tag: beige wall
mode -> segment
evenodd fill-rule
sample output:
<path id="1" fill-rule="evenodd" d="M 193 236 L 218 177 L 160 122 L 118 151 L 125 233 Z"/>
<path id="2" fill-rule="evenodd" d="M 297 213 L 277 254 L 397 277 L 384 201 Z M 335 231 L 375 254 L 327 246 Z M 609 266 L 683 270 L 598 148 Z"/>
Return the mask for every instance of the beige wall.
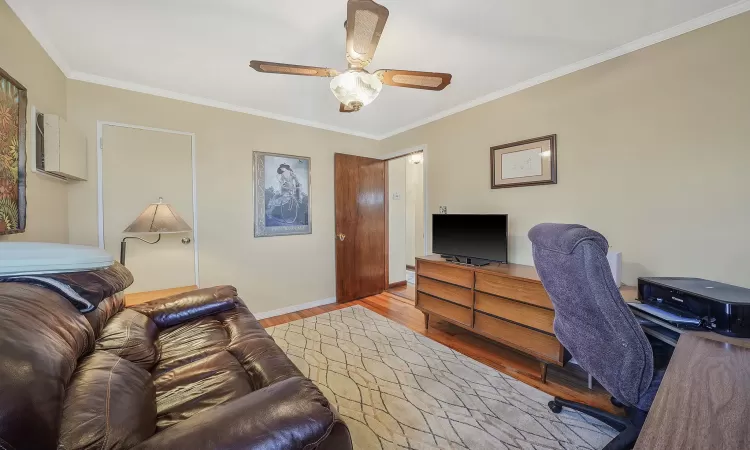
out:
<path id="1" fill-rule="evenodd" d="M 66 112 L 66 79 L 63 74 L 5 2 L 0 0 L 0 67 L 21 83 L 28 91 L 27 128 L 26 150 L 27 154 L 27 225 L 25 233 L 2 237 L 0 240 L 66 242 L 68 238 L 67 190 L 64 182 L 31 171 L 31 137 L 34 130 L 34 121 L 31 116 L 32 104 L 41 112 L 65 116 Z"/>
<path id="2" fill-rule="evenodd" d="M 424 227 L 423 164 L 411 164 L 409 155 L 388 161 L 389 182 L 389 282 L 393 283 L 406 280 L 406 265 L 415 266 L 415 256 L 424 256 L 424 246 L 423 231 Z M 398 192 L 399 200 L 393 197 Z"/>
<path id="3" fill-rule="evenodd" d="M 263 312 L 333 297 L 335 293 L 334 248 L 334 195 L 333 156 L 335 152 L 366 155 L 376 155 L 378 142 L 299 125 L 81 82 L 68 81 L 69 120 L 85 132 L 89 141 L 89 178 L 96 181 L 96 120 L 117 122 L 196 133 L 197 152 L 198 231 L 201 285 L 234 284 L 253 312 Z M 312 234 L 285 237 L 253 238 L 252 154 L 254 150 L 298 155 L 311 157 L 312 181 Z M 69 218 L 70 242 L 97 246 L 97 182 L 71 186 L 69 197 Z"/>
<path id="4" fill-rule="evenodd" d="M 405 158 L 405 208 L 406 212 L 405 221 L 405 265 L 415 265 L 415 214 L 416 200 L 415 196 L 416 192 L 415 180 L 415 165 L 410 162 L 408 158 Z"/>
<path id="5" fill-rule="evenodd" d="M 579 222 L 602 232 L 613 247 L 623 252 L 624 282 L 633 284 L 638 276 L 653 275 L 697 276 L 750 287 L 750 239 L 747 232 L 750 219 L 750 12 L 745 14 L 448 117 L 380 142 L 382 154 L 427 143 L 429 212 L 436 213 L 439 205 L 446 205 L 451 213 L 508 213 L 510 217 L 510 262 L 532 264 L 530 244 L 526 236 L 530 227 L 541 222 Z M 558 185 L 490 190 L 489 150 L 491 146 L 554 133 L 558 136 Z"/>
<path id="6" fill-rule="evenodd" d="M 406 229 L 407 236 L 406 241 L 406 256 L 405 260 L 407 265 L 415 266 L 415 257 L 424 256 L 424 215 L 423 164 L 412 164 L 407 156 L 406 161 L 406 208 L 407 212 Z"/>

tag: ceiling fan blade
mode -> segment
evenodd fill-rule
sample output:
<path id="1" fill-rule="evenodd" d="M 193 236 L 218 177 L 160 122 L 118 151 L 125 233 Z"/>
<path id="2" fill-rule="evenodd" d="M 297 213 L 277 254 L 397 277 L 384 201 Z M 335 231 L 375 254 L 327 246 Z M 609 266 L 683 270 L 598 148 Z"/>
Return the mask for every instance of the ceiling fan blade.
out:
<path id="1" fill-rule="evenodd" d="M 254 60 L 250 62 L 250 67 L 259 72 L 268 73 L 308 76 L 329 77 L 335 77 L 340 73 L 335 69 L 307 66 L 278 63 Z"/>
<path id="2" fill-rule="evenodd" d="M 347 16 L 346 29 L 347 33 L 346 44 L 346 53 L 349 64 L 354 67 L 363 68 L 371 62 L 377 47 L 389 14 L 388 9 L 370 0 L 349 0 L 347 7 Z"/>
<path id="3" fill-rule="evenodd" d="M 343 113 L 348 113 L 357 112 L 358 110 L 352 108 L 348 108 L 345 104 L 341 103 L 340 105 L 340 109 L 339 111 Z"/>
<path id="4" fill-rule="evenodd" d="M 379 70 L 373 73 L 379 77 L 383 84 L 392 86 L 431 90 L 440 91 L 450 84 L 452 78 L 452 74 L 442 73 L 425 72 L 402 70 Z"/>

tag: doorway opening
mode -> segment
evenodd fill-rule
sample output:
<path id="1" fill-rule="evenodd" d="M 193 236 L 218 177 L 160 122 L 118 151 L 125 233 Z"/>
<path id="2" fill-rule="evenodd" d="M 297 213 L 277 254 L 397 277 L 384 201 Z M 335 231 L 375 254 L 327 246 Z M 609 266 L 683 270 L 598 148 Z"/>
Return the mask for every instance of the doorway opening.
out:
<path id="1" fill-rule="evenodd" d="M 195 137 L 193 133 L 174 131 L 119 123 L 98 121 L 97 144 L 99 246 L 127 265 L 134 277 L 134 282 L 126 291 L 126 302 L 130 303 L 128 297 L 135 294 L 156 293 L 171 294 L 196 288 L 199 284 L 197 217 L 195 175 Z M 166 226 L 162 212 L 167 210 L 183 222 L 180 231 L 155 231 L 148 227 L 132 231 L 130 227 L 140 221 L 147 225 L 153 225 L 158 216 L 160 226 Z M 123 245 L 124 239 L 134 237 L 128 246 Z"/>
<path id="2" fill-rule="evenodd" d="M 425 206 L 424 183 L 424 150 L 420 149 L 387 160 L 388 190 L 388 291 L 412 304 L 415 302 L 415 272 L 416 258 L 425 255 Z"/>

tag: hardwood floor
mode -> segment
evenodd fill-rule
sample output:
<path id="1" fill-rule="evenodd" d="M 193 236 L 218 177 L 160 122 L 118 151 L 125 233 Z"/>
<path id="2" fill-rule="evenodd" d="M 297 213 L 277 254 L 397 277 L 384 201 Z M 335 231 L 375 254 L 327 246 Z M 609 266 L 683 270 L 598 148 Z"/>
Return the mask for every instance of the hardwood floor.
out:
<path id="1" fill-rule="evenodd" d="M 404 285 L 395 287 L 388 289 L 387 293 L 388 292 L 403 299 L 414 305 L 416 297 L 415 286 L 412 284 L 406 284 Z"/>
<path id="2" fill-rule="evenodd" d="M 541 381 L 541 368 L 539 362 L 527 356 L 490 341 L 445 321 L 434 318 L 430 320 L 429 329 L 425 329 L 424 315 L 411 304 L 405 302 L 403 298 L 388 292 L 342 304 L 332 304 L 265 319 L 259 321 L 265 328 L 301 319 L 352 306 L 359 305 L 406 326 L 411 329 L 461 353 L 539 389 L 551 395 L 586 404 L 615 413 L 623 414 L 622 410 L 615 407 L 609 401 L 610 395 L 596 384 L 594 390 L 588 390 L 586 374 L 574 367 L 562 369 L 549 365 L 546 384 Z"/>

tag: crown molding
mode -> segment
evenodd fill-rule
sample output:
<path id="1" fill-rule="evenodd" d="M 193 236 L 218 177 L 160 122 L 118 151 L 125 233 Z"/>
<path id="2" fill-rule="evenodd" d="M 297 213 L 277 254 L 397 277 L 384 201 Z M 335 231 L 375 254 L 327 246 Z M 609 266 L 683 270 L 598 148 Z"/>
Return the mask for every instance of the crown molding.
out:
<path id="1" fill-rule="evenodd" d="M 411 124 L 378 136 L 378 140 L 383 140 L 449 116 L 552 80 L 653 45 L 746 12 L 750 11 L 750 0 L 744 0 L 680 24 L 665 30 L 655 33 L 594 56 L 554 70 L 504 89 L 499 90 L 471 101 L 446 110 Z"/>
<path id="2" fill-rule="evenodd" d="M 7 3 L 38 42 L 67 78 L 75 80 L 168 98 L 267 118 L 360 137 L 380 141 L 421 126 L 543 83 L 627 54 L 735 16 L 750 11 L 750 0 L 743 0 L 664 30 L 636 40 L 594 56 L 557 69 L 459 105 L 381 135 L 370 134 L 303 119 L 278 114 L 200 97 L 72 70 L 55 46 L 35 19 L 33 14 L 25 0 L 6 0 Z"/>
<path id="3" fill-rule="evenodd" d="M 282 115 L 219 101 L 148 86 L 81 72 L 74 71 L 67 75 L 69 79 L 121 89 L 161 97 L 242 113 L 290 123 L 374 140 L 378 140 L 377 136 L 353 130 L 338 127 L 318 122 Z"/>

